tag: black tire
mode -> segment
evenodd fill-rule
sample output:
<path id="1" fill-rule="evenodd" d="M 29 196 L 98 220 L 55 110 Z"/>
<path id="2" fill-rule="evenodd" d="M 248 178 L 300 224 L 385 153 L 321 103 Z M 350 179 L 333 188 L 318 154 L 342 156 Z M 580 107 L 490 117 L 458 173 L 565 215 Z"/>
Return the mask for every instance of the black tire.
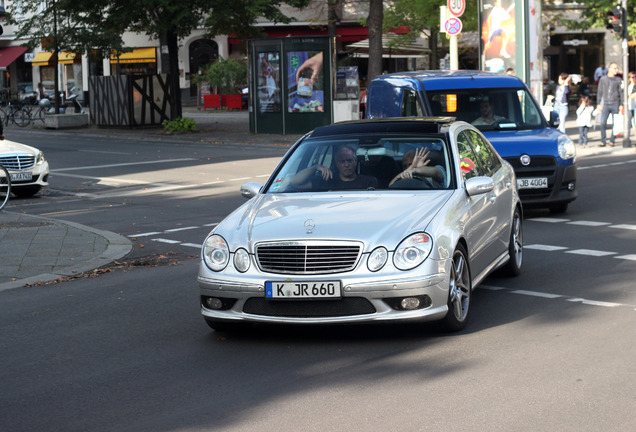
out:
<path id="1" fill-rule="evenodd" d="M 41 109 L 38 109 L 36 117 L 35 115 L 35 120 L 39 120 L 43 123 L 45 123 L 45 110 L 40 108 Z"/>
<path id="2" fill-rule="evenodd" d="M 14 111 L 14 115 L 13 119 L 15 124 L 19 127 L 24 127 L 28 126 L 30 122 L 30 118 L 28 113 L 23 109 L 17 109 Z"/>
<path id="3" fill-rule="evenodd" d="M 9 173 L 4 166 L 0 165 L 0 210 L 5 206 L 10 197 L 11 191 L 12 190 L 11 185 L 11 181 Z"/>
<path id="4" fill-rule="evenodd" d="M 523 228 L 521 215 L 519 209 L 516 209 L 513 216 L 510 236 L 508 248 L 510 258 L 507 264 L 502 269 L 507 276 L 517 276 L 520 274 L 523 261 Z"/>
<path id="5" fill-rule="evenodd" d="M 445 331 L 452 332 L 456 332 L 461 330 L 465 327 L 469 317 L 470 305 L 472 297 L 472 287 L 470 271 L 465 248 L 460 243 L 453 254 L 448 301 L 448 311 L 445 317 L 441 320 L 440 324 Z"/>
<path id="6" fill-rule="evenodd" d="M 28 197 L 30 197 L 36 194 L 41 190 L 41 186 L 38 185 L 36 186 L 12 187 L 12 193 L 17 197 L 23 198 Z"/>

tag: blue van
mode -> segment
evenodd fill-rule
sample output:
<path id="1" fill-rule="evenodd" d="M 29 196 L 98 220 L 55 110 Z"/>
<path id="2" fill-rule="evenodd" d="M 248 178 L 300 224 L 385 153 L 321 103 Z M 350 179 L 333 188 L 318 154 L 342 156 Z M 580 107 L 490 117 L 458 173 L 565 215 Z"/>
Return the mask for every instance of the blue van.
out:
<path id="1" fill-rule="evenodd" d="M 565 212 L 569 203 L 577 198 L 577 173 L 575 145 L 569 137 L 556 129 L 553 115 L 547 122 L 539 105 L 526 86 L 519 78 L 503 74 L 469 70 L 459 71 L 427 71 L 407 72 L 378 76 L 369 85 L 367 97 L 367 118 L 450 116 L 473 124 L 489 139 L 501 156 L 511 164 L 516 173 L 518 190 L 524 206 L 548 208 L 554 213 Z"/>

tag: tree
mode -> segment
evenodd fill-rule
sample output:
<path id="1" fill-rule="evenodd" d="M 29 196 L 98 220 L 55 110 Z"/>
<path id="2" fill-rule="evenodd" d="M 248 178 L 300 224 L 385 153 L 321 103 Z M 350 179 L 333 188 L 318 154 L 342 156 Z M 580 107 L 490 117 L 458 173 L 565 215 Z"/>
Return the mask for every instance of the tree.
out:
<path id="1" fill-rule="evenodd" d="M 36 46 L 45 38 L 53 38 L 56 51 L 67 50 L 79 53 L 92 52 L 108 57 L 112 49 L 118 52 L 123 52 L 122 36 L 125 30 L 135 31 L 165 41 L 168 48 L 170 87 L 170 101 L 173 108 L 170 117 L 174 119 L 182 115 L 181 96 L 179 84 L 178 52 L 180 39 L 189 35 L 192 31 L 202 27 L 207 29 L 207 35 L 211 37 L 221 34 L 233 34 L 241 38 L 257 36 L 259 32 L 255 25 L 258 18 L 264 17 L 274 22 L 288 22 L 292 20 L 280 11 L 279 6 L 283 3 L 299 8 L 304 7 L 310 0 L 135 0 L 50 0 L 43 2 L 39 0 L 24 0 L 13 3 L 15 12 L 11 22 L 20 26 L 19 37 L 29 38 L 31 46 Z"/>
<path id="2" fill-rule="evenodd" d="M 369 13 L 367 21 L 368 34 L 369 38 L 369 48 L 368 71 L 367 82 L 371 82 L 374 77 L 382 73 L 382 64 L 383 48 L 382 44 L 383 22 L 384 13 L 382 0 L 369 0 Z"/>
<path id="3" fill-rule="evenodd" d="M 59 53 L 64 51 L 82 54 L 89 52 L 94 55 L 104 57 L 109 55 L 111 49 L 122 49 L 123 44 L 121 38 L 125 28 L 125 22 L 118 13 L 117 9 L 104 0 L 23 0 L 19 2 L 12 2 L 11 9 L 7 11 L 7 23 L 18 27 L 15 34 L 16 39 L 24 39 L 31 48 L 42 45 L 43 49 L 51 51 L 54 68 L 57 71 Z M 55 110 L 59 113 L 59 76 L 55 72 Z"/>
<path id="4" fill-rule="evenodd" d="M 408 30 L 401 34 L 391 43 L 397 46 L 407 43 L 417 36 L 423 33 L 429 37 L 429 45 L 431 49 L 431 66 L 435 68 L 438 63 L 438 46 L 439 36 L 445 37 L 440 31 L 440 6 L 446 6 L 446 0 L 394 0 L 384 13 L 384 31 L 400 27 Z M 466 1 L 466 10 L 461 17 L 463 32 L 477 30 L 478 2 Z"/>
<path id="5" fill-rule="evenodd" d="M 621 0 L 594 0 L 596 1 L 586 2 L 585 5 L 578 10 L 575 19 L 569 19 L 566 14 L 555 14 L 555 19 L 563 23 L 570 29 L 587 30 L 591 28 L 605 28 L 607 24 L 607 18 L 606 13 L 615 8 L 621 4 Z M 636 12 L 636 0 L 628 0 L 627 4 L 628 32 L 629 35 L 636 33 L 636 23 L 632 18 Z M 555 0 L 544 0 L 549 4 L 554 4 Z"/>

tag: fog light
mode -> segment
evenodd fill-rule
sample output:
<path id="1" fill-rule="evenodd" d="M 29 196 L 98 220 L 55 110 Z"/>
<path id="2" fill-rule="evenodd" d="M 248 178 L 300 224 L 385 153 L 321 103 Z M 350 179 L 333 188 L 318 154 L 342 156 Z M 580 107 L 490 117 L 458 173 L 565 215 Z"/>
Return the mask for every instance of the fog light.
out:
<path id="1" fill-rule="evenodd" d="M 207 298 L 206 303 L 209 309 L 218 310 L 222 308 L 223 307 L 223 303 L 220 299 L 211 297 Z"/>
<path id="2" fill-rule="evenodd" d="M 418 309 L 420 306 L 420 299 L 416 297 L 408 297 L 402 299 L 400 304 L 403 309 L 406 310 L 411 310 Z"/>
<path id="3" fill-rule="evenodd" d="M 570 182 L 567 187 L 569 191 L 573 191 L 575 188 L 575 184 L 574 182 Z"/>

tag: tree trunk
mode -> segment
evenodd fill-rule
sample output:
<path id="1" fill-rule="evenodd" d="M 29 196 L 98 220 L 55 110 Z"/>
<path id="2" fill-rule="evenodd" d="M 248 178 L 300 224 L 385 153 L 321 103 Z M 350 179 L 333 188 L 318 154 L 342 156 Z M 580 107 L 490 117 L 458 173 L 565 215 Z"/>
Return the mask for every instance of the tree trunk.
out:
<path id="1" fill-rule="evenodd" d="M 169 83 L 170 91 L 169 100 L 172 107 L 170 118 L 172 120 L 182 116 L 181 92 L 179 82 L 179 62 L 178 53 L 179 49 L 178 44 L 178 36 L 169 30 L 166 34 L 166 39 L 168 47 L 169 59 Z"/>
<path id="2" fill-rule="evenodd" d="M 369 14 L 367 22 L 369 41 L 369 50 L 368 71 L 367 82 L 370 83 L 373 78 L 382 73 L 382 53 L 383 55 L 382 40 L 383 10 L 383 0 L 369 0 Z"/>

